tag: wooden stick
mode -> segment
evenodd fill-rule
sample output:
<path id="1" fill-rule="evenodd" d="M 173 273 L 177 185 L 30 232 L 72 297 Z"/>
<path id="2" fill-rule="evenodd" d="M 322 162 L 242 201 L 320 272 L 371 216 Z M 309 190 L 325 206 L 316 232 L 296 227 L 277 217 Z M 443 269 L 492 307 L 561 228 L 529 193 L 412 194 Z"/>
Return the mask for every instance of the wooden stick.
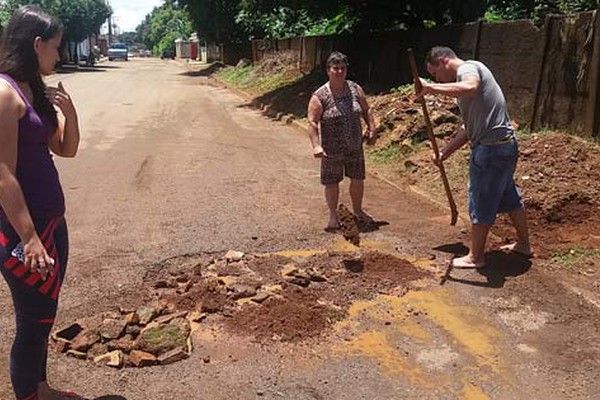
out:
<path id="1" fill-rule="evenodd" d="M 458 217 L 458 213 L 457 209 L 443 164 L 440 159 L 439 151 L 431 122 L 424 97 L 421 102 L 429 139 L 430 139 L 436 162 L 439 168 L 443 183 L 450 207 L 451 211 L 451 224 L 452 226 L 456 225 Z M 412 72 L 416 93 L 421 93 L 422 88 L 417 67 L 412 49 L 408 49 L 408 57 Z"/>

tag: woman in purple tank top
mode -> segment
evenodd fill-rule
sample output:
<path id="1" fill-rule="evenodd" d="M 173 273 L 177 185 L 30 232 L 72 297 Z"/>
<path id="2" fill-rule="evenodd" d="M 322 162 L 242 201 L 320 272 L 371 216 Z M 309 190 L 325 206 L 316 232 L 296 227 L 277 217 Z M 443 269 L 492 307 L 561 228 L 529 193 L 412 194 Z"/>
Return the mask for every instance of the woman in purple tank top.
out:
<path id="1" fill-rule="evenodd" d="M 50 388 L 46 378 L 46 368 L 48 337 L 56 315 L 59 294 L 66 270 L 68 247 L 67 227 L 64 218 L 64 196 L 51 153 L 64 157 L 73 157 L 77 153 L 80 138 L 77 115 L 73 102 L 60 82 L 57 88 L 45 87 L 43 77 L 52 73 L 55 65 L 60 60 L 59 49 L 61 44 L 63 27 L 59 21 L 36 6 L 23 6 L 14 13 L 7 25 L 0 44 L 0 270 L 10 288 L 15 309 L 16 333 L 10 356 L 10 373 L 15 395 L 18 400 L 56 400 L 82 398 L 71 393 L 57 391 Z"/>

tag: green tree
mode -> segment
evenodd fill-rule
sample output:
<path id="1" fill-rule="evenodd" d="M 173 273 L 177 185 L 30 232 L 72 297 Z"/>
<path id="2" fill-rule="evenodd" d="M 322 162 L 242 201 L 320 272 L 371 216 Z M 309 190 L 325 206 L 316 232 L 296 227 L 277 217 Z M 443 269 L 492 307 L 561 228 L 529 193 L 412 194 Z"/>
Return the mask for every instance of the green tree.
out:
<path id="1" fill-rule="evenodd" d="M 222 43 L 237 43 L 248 40 L 248 36 L 242 27 L 237 24 L 235 20 L 237 15 L 240 10 L 240 0 L 179 0 L 179 3 L 186 7 L 192 19 L 194 27 L 198 33 L 199 37 L 211 42 Z"/>
<path id="2" fill-rule="evenodd" d="M 530 18 L 540 22 L 548 13 L 570 13 L 588 10 L 598 7 L 598 0 L 326 0 L 181 0 L 177 1 L 188 10 L 196 30 L 201 38 L 218 43 L 233 43 L 243 41 L 256 37 L 269 37 L 278 38 L 310 34 L 334 34 L 344 32 L 366 32 L 392 30 L 420 26 L 442 25 L 475 21 L 485 16 L 487 20 L 496 21 L 509 19 Z"/>
<path id="3" fill-rule="evenodd" d="M 551 14 L 571 14 L 579 12 L 591 10 L 599 7 L 598 0 L 489 0 L 487 3 L 487 19 L 499 20 L 531 19 L 538 23 L 542 23 L 546 15 Z"/>
<path id="4" fill-rule="evenodd" d="M 163 5 L 154 9 L 151 13 L 146 16 L 144 20 L 136 29 L 137 37 L 137 41 L 144 44 L 148 49 L 152 49 L 155 54 L 158 54 L 164 50 L 174 48 L 174 41 L 179 38 L 185 39 L 189 37 L 193 31 L 192 22 L 187 11 L 180 6 L 174 1 L 166 1 Z"/>
<path id="5" fill-rule="evenodd" d="M 4 25 L 6 21 L 15 10 L 22 5 L 31 4 L 35 4 L 39 6 L 58 17 L 63 23 L 65 27 L 65 40 L 80 42 L 90 35 L 97 33 L 101 26 L 112 12 L 110 7 L 105 0 L 6 0 L 2 6 L 2 11 L 0 17 L 4 19 L 2 22 Z"/>
<path id="6" fill-rule="evenodd" d="M 119 41 L 126 44 L 130 47 L 137 44 L 137 40 L 138 36 L 136 32 L 124 32 L 119 36 Z"/>
<path id="7" fill-rule="evenodd" d="M 282 0 L 180 0 L 189 10 L 199 35 L 210 41 L 225 42 L 239 41 L 258 36 L 285 37 L 307 34 L 332 34 L 350 31 L 379 31 L 406 28 L 412 26 L 423 26 L 426 20 L 432 20 L 439 24 L 456 23 L 476 20 L 484 15 L 485 2 L 481 0 Z"/>

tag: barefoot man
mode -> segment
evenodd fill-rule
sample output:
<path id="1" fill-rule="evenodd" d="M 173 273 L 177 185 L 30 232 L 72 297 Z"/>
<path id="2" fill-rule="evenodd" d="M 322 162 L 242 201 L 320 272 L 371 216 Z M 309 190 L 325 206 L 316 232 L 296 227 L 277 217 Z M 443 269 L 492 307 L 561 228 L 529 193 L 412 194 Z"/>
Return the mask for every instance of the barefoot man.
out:
<path id="1" fill-rule="evenodd" d="M 445 47 L 434 47 L 428 53 L 426 59 L 427 70 L 438 83 L 430 83 L 421 79 L 423 89 L 419 97 L 430 93 L 456 97 L 465 126 L 440 152 L 440 160 L 444 161 L 468 141 L 472 149 L 469 170 L 469 212 L 472 224 L 471 237 L 471 248 L 468 255 L 453 260 L 453 266 L 478 268 L 485 267 L 485 247 L 488 234 L 498 213 L 508 213 L 517 233 L 517 242 L 502 248 L 529 256 L 532 254 L 529 239 L 526 215 L 520 193 L 513 180 L 518 156 L 518 146 L 508 113 L 505 98 L 501 89 L 489 69 L 482 62 L 459 59 L 452 49 Z"/>

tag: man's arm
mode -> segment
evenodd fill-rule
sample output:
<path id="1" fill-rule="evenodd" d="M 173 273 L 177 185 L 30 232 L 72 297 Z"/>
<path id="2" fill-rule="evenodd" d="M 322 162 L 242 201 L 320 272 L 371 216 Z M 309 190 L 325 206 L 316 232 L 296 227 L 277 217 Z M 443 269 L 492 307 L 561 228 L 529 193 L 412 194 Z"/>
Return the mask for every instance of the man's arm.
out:
<path id="1" fill-rule="evenodd" d="M 318 98 L 314 94 L 309 101 L 308 110 L 309 133 L 309 137 L 313 148 L 313 153 L 314 157 L 319 158 L 326 156 L 321 144 L 319 136 L 319 123 L 321 119 L 323 111 L 322 105 Z"/>
<path id="2" fill-rule="evenodd" d="M 480 81 L 478 77 L 469 75 L 459 82 L 445 83 L 431 83 L 421 78 L 422 91 L 417 95 L 421 97 L 427 94 L 438 94 L 456 98 L 463 97 L 470 97 L 475 95 L 479 89 Z"/>
<path id="3" fill-rule="evenodd" d="M 467 131 L 462 127 L 460 130 L 454 137 L 440 152 L 440 161 L 444 161 L 448 158 L 457 150 L 461 147 L 468 142 L 468 136 Z"/>

